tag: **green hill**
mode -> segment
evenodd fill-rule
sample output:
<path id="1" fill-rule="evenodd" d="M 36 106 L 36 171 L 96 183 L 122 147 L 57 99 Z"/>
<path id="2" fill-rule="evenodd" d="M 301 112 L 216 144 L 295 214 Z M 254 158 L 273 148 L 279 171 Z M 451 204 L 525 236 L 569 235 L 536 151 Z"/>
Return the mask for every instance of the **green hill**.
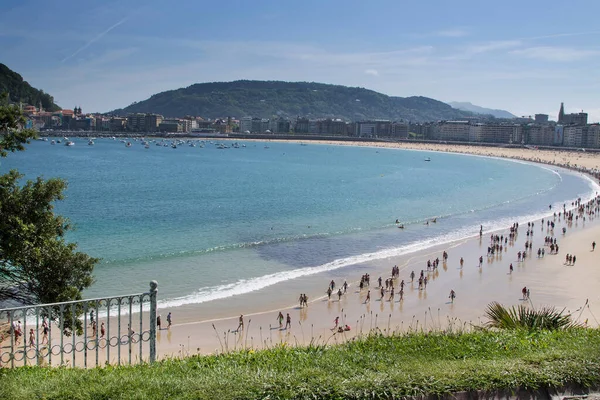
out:
<path id="1" fill-rule="evenodd" d="M 259 81 L 240 80 L 232 82 L 220 82 L 195 84 L 188 87 L 155 94 L 148 99 L 112 112 L 121 115 L 138 112 L 158 113 L 168 117 L 181 117 L 187 115 L 193 115 L 214 118 L 227 116 L 242 117 L 247 116 L 269 118 L 275 116 L 293 117 L 306 116 L 313 118 L 334 117 L 348 120 L 377 119 L 420 121 L 449 120 L 474 115 L 468 112 L 458 110 L 442 102 L 424 97 L 393 97 L 363 88 L 305 82 Z"/>
<path id="2" fill-rule="evenodd" d="M 41 102 L 44 109 L 48 111 L 55 111 L 60 110 L 60 107 L 54 103 L 53 97 L 43 91 L 32 87 L 28 82 L 24 81 L 21 75 L 13 71 L 5 65 L 0 63 L 0 93 L 7 92 L 11 101 L 16 103 L 21 102 L 39 107 L 39 103 Z"/>

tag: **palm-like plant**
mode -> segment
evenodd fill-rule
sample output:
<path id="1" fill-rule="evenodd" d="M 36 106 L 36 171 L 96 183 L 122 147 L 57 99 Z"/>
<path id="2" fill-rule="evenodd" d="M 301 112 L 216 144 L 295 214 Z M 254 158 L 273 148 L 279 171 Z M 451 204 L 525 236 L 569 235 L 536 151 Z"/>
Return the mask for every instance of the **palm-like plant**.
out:
<path id="1" fill-rule="evenodd" d="M 515 306 L 508 308 L 496 302 L 489 304 L 486 311 L 486 315 L 489 319 L 487 326 L 503 329 L 549 330 L 555 330 L 566 329 L 576 327 L 581 327 L 582 325 L 572 320 L 571 314 L 565 313 L 564 310 L 559 311 L 552 307 L 542 307 L 538 309 L 530 308 L 523 305 Z"/>

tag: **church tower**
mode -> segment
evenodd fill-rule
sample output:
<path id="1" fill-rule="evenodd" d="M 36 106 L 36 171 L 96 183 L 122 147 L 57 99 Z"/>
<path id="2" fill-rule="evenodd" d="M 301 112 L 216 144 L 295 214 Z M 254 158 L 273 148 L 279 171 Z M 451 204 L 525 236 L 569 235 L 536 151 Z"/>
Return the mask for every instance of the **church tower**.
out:
<path id="1" fill-rule="evenodd" d="M 558 116 L 558 122 L 559 124 L 563 122 L 564 118 L 564 105 L 561 101 L 561 104 Z"/>

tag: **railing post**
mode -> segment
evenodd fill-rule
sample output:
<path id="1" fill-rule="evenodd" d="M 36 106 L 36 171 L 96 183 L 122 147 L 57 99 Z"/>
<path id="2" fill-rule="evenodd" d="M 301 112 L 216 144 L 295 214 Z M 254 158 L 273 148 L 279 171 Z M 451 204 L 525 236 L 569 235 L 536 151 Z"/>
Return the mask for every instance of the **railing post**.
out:
<path id="1" fill-rule="evenodd" d="M 157 288 L 158 284 L 157 281 L 150 281 L 150 319 L 149 323 L 150 335 L 149 341 L 150 353 L 150 360 L 149 360 L 152 365 L 156 360 L 156 339 L 157 305 Z"/>

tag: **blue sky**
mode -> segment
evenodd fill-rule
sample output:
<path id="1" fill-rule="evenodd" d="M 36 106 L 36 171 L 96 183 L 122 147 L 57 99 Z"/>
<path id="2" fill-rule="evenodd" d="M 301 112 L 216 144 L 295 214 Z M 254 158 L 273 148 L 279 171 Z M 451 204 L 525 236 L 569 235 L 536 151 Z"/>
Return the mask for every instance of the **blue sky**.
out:
<path id="1" fill-rule="evenodd" d="M 85 112 L 103 112 L 145 99 L 155 93 L 201 82 L 243 79 L 310 81 L 363 87 L 396 96 L 422 95 L 445 101 L 467 101 L 486 107 L 506 109 L 518 115 L 548 113 L 555 118 L 562 100 L 568 112 L 585 110 L 593 121 L 600 121 L 600 1 L 489 1 L 485 0 L 355 1 L 296 1 L 114 0 L 45 1 L 35 0 L 2 0 L 0 6 L 0 61 L 19 73 L 34 86 L 49 92 L 62 107 L 69 108 L 80 105 Z"/>

